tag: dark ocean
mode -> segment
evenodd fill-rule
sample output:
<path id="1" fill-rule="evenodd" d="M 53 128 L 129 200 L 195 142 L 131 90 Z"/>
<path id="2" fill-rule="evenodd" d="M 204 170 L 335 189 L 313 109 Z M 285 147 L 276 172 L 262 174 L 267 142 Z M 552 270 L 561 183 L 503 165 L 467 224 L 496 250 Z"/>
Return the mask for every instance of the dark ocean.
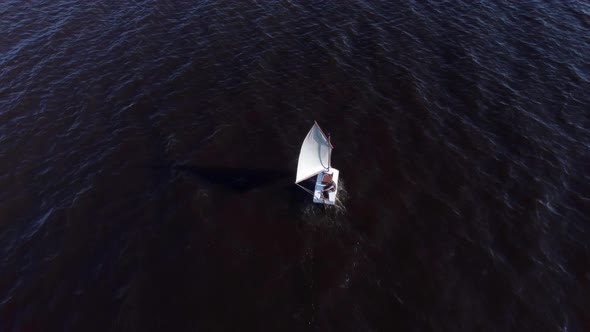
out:
<path id="1" fill-rule="evenodd" d="M 590 3 L 583 0 L 492 1 L 262 0 L 226 1 L 0 0 L 0 331 L 590 331 Z M 317 206 L 294 182 L 300 145 L 315 119 L 330 136 L 334 147 L 332 165 L 342 171 L 338 207 Z"/>

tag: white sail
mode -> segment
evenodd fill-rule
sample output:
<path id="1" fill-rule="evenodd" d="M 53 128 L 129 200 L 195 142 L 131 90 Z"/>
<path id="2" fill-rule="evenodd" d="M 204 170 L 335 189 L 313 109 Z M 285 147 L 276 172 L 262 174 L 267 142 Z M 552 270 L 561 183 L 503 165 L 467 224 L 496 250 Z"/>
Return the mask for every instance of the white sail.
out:
<path id="1" fill-rule="evenodd" d="M 314 125 L 308 133 L 302 145 L 299 157 L 297 171 L 296 179 L 295 183 L 298 183 L 309 178 L 330 167 L 330 154 L 333 147 L 316 122 Z"/>

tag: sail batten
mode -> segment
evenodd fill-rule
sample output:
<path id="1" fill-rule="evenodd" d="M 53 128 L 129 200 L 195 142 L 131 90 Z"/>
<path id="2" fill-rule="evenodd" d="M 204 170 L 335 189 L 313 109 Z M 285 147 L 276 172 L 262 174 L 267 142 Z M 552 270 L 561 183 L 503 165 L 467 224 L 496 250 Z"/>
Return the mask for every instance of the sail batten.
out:
<path id="1" fill-rule="evenodd" d="M 298 183 L 309 178 L 330 167 L 330 157 L 332 146 L 330 142 L 317 123 L 314 123 L 313 127 L 310 130 L 305 138 L 301 147 L 298 163 L 296 179 L 295 183 Z"/>

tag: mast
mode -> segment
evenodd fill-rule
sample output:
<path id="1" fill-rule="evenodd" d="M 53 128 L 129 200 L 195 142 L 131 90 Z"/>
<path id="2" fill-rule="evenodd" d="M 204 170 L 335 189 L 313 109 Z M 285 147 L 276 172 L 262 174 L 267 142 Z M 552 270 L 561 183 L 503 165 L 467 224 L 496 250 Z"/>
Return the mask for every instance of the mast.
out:
<path id="1" fill-rule="evenodd" d="M 331 160 L 332 148 L 333 150 L 331 142 L 330 135 L 328 135 L 328 141 L 330 148 L 329 148 L 328 165 L 328 171 L 330 170 L 331 164 Z"/>

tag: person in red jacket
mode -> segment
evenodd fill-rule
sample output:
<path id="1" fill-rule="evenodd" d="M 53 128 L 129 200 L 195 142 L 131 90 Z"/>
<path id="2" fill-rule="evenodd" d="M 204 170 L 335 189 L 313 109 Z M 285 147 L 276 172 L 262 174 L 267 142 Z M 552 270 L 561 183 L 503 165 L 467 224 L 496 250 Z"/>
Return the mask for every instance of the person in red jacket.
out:
<path id="1" fill-rule="evenodd" d="M 324 199 L 328 199 L 329 197 L 329 192 L 332 192 L 336 190 L 336 185 L 334 181 L 332 180 L 329 181 L 329 182 L 324 185 L 324 189 L 322 191 L 324 198 Z"/>

